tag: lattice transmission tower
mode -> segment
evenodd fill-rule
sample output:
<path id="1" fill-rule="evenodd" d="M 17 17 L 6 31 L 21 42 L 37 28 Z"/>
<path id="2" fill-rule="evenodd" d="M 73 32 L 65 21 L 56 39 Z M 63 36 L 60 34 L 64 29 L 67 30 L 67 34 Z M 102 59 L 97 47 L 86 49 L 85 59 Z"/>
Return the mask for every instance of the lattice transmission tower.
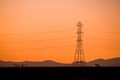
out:
<path id="1" fill-rule="evenodd" d="M 84 25 L 80 22 L 78 22 L 77 27 L 77 44 L 75 53 L 74 58 L 73 64 L 77 66 L 85 66 L 86 65 L 84 53 L 83 47 L 83 43 L 82 34 L 83 34 L 82 29 L 82 25 Z"/>

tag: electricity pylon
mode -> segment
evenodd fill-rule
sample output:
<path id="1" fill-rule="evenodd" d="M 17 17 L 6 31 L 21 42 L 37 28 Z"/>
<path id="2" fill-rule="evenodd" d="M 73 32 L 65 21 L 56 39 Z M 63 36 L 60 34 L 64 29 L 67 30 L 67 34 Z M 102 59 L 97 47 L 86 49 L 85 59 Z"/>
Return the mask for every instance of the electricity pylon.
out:
<path id="1" fill-rule="evenodd" d="M 86 65 L 84 53 L 83 47 L 83 43 L 82 34 L 83 34 L 82 29 L 82 25 L 84 25 L 80 22 L 78 22 L 77 27 L 77 44 L 75 53 L 74 58 L 73 64 L 77 66 L 85 67 L 84 66 Z"/>

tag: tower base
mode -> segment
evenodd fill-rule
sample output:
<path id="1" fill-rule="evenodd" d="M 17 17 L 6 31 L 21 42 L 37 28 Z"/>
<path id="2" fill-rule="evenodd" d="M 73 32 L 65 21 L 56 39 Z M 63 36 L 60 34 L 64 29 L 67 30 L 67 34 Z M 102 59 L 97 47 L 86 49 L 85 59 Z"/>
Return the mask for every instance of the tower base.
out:
<path id="1" fill-rule="evenodd" d="M 79 67 L 85 67 L 86 66 L 86 62 L 84 61 L 77 61 L 73 62 L 73 65 Z"/>

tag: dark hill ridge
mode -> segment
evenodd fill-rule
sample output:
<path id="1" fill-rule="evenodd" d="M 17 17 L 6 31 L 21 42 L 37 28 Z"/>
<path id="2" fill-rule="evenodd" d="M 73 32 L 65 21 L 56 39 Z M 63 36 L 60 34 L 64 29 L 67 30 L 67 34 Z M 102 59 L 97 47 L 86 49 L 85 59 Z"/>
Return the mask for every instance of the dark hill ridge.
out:
<path id="1" fill-rule="evenodd" d="M 117 66 L 115 67 L 120 66 L 120 58 L 111 58 L 113 59 L 108 59 L 106 60 L 102 59 L 98 59 L 91 61 L 86 64 L 89 66 L 94 66 L 95 64 L 99 64 L 101 66 Z"/>
<path id="2" fill-rule="evenodd" d="M 10 62 L 0 61 L 0 67 L 60 67 L 69 66 L 73 66 L 72 63 L 70 64 L 59 63 L 51 60 L 44 60 L 46 61 L 36 62 L 29 61 L 19 62 Z M 87 61 L 87 66 L 95 66 L 95 64 L 97 64 L 104 67 L 108 67 L 111 66 L 116 67 L 120 67 L 120 58 L 114 58 L 106 60 L 102 59 L 98 59 L 88 62 Z"/>
<path id="3" fill-rule="evenodd" d="M 66 64 L 60 63 L 50 60 L 44 60 L 46 61 L 36 62 L 29 61 L 19 62 L 10 62 L 0 61 L 0 67 L 59 67 L 66 66 L 70 66 L 70 64 Z"/>

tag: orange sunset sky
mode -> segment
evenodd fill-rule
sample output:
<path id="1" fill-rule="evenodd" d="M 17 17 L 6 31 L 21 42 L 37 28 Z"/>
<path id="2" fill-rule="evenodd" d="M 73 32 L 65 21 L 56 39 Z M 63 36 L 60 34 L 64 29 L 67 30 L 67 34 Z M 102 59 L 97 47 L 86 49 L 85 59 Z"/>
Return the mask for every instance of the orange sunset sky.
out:
<path id="1" fill-rule="evenodd" d="M 116 57 L 120 57 L 120 0 L 0 0 L 0 60 L 7 61 L 15 61 L 13 62 L 22 61 L 35 61 L 52 60 L 63 63 L 72 63 L 73 61 L 74 54 L 75 54 L 77 34 L 76 33 L 77 29 L 76 25 L 78 21 L 81 21 L 83 25 L 84 37 L 83 36 L 84 44 L 84 50 L 86 61 L 90 61 L 99 58 L 107 59 Z"/>

